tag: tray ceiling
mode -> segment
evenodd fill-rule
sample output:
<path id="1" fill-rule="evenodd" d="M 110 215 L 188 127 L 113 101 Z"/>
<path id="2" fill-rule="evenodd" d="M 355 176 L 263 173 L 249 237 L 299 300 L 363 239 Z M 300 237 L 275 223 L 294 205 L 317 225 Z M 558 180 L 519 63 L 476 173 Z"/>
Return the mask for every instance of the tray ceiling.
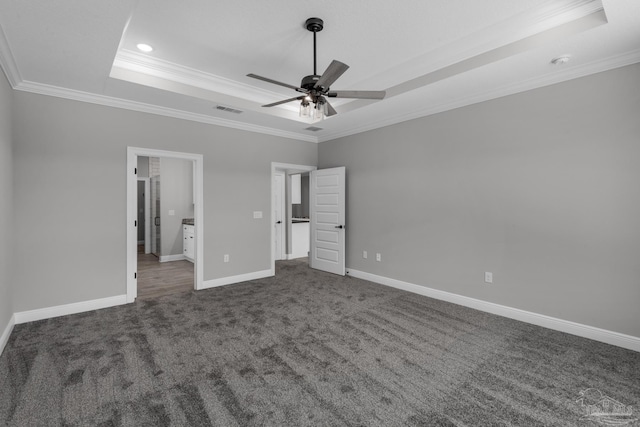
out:
<path id="1" fill-rule="evenodd" d="M 4 0 L 0 3 L 0 62 L 15 89 L 34 92 L 233 127 L 307 141 L 319 142 L 626 65 L 640 62 L 640 2 L 633 0 L 493 0 L 487 3 L 470 0 L 405 1 L 397 3 L 382 0 L 303 2 L 292 0 L 222 2 L 147 0 L 107 2 L 90 0 L 64 2 Z M 299 117 L 296 102 L 270 108 L 261 105 L 296 96 L 295 91 L 246 77 L 250 72 L 297 86 L 313 69 L 313 35 L 304 28 L 305 20 L 315 15 L 325 21 L 323 32 L 317 33 L 319 74 L 336 58 L 351 67 L 333 86 L 331 90 L 387 90 L 385 100 L 330 100 L 339 114 L 320 121 Z M 550 60 L 561 55 L 571 56 L 568 63 L 554 66 Z M 140 52 L 135 46 L 145 42 L 155 49 L 149 53 Z"/>

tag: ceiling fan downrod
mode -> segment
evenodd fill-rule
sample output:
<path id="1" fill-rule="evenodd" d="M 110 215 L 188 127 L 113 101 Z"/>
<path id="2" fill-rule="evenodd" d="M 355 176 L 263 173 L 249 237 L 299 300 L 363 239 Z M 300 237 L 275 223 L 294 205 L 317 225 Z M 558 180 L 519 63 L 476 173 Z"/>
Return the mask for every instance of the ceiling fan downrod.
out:
<path id="1" fill-rule="evenodd" d="M 313 32 L 313 54 L 314 60 L 313 75 L 317 75 L 317 61 L 316 38 L 316 33 L 323 30 L 323 20 L 319 18 L 314 17 L 306 20 L 305 24 L 306 30 Z"/>

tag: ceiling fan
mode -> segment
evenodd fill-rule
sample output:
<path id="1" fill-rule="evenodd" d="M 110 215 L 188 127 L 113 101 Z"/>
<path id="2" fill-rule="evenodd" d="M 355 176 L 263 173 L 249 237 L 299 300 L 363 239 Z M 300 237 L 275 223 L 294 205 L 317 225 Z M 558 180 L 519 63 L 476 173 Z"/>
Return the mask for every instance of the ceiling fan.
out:
<path id="1" fill-rule="evenodd" d="M 313 103 L 313 118 L 321 118 L 337 114 L 336 110 L 332 107 L 326 98 L 379 99 L 384 99 L 386 91 L 331 91 L 330 87 L 350 66 L 334 59 L 322 75 L 317 75 L 316 42 L 316 33 L 323 30 L 323 20 L 319 18 L 308 18 L 305 23 L 306 30 L 313 32 L 314 66 L 312 75 L 304 76 L 299 87 L 254 74 L 250 74 L 246 76 L 292 89 L 303 94 L 303 95 L 265 105 L 262 107 L 270 107 L 294 101 L 300 101 L 300 116 L 306 117 L 311 116 L 311 103 Z"/>

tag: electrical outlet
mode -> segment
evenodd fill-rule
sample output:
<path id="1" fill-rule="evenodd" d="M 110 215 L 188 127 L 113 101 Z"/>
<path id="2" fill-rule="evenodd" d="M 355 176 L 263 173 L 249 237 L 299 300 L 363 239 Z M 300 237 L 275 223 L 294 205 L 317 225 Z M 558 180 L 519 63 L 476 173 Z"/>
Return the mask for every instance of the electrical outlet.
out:
<path id="1" fill-rule="evenodd" d="M 492 272 L 485 272 L 485 283 L 492 283 L 493 281 L 493 277 Z"/>
<path id="2" fill-rule="evenodd" d="M 229 254 L 225 254 L 224 257 L 224 262 L 227 263 L 229 262 Z"/>
<path id="3" fill-rule="evenodd" d="M 368 257 L 367 251 L 363 251 L 363 258 L 365 259 L 369 258 Z"/>
<path id="4" fill-rule="evenodd" d="M 377 262 L 381 262 L 381 255 L 380 253 L 376 253 L 376 260 Z"/>

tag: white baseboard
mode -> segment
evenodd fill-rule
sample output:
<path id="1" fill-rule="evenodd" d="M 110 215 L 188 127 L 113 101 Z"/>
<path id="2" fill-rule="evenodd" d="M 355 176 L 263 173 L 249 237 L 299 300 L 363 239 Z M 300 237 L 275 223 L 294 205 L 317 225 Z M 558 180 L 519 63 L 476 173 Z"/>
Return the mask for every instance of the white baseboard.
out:
<path id="1" fill-rule="evenodd" d="M 528 323 L 563 332 L 640 352 L 640 338 L 594 327 L 501 305 L 414 284 L 352 269 L 348 269 L 347 275 L 418 294 L 436 299 L 445 301 Z"/>
<path id="2" fill-rule="evenodd" d="M 232 284 L 269 277 L 273 276 L 272 269 L 260 271 L 222 278 L 204 281 L 201 289 L 205 289 Z"/>
<path id="3" fill-rule="evenodd" d="M 158 261 L 162 263 L 164 262 L 168 262 L 184 260 L 187 258 L 182 254 L 177 254 L 173 255 L 160 256 Z"/>
<path id="4" fill-rule="evenodd" d="M 0 337 L 0 355 L 2 355 L 4 349 L 7 343 L 11 333 L 15 324 L 15 315 L 12 315 L 5 329 Z"/>
<path id="5" fill-rule="evenodd" d="M 126 294 L 116 296 L 80 302 L 20 312 L 14 313 L 15 324 L 18 324 L 51 318 L 84 312 L 126 304 Z"/>

